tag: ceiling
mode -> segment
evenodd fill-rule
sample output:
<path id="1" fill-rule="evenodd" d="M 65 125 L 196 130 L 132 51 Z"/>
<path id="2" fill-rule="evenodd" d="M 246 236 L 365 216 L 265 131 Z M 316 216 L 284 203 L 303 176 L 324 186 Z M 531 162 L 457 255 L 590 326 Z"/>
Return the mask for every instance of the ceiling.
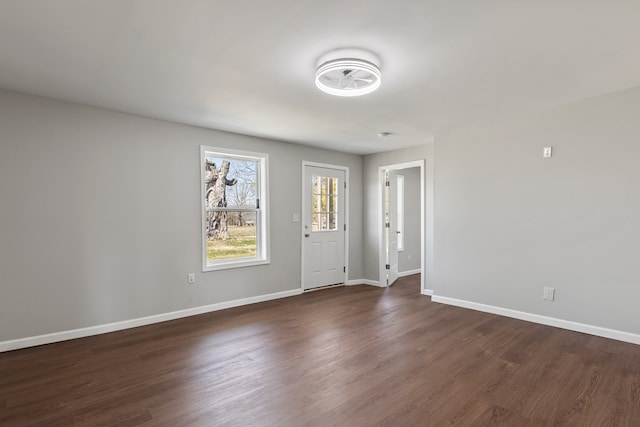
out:
<path id="1" fill-rule="evenodd" d="M 268 0 L 1 0 L 0 5 L 0 88 L 13 90 L 170 121 L 364 154 L 423 144 L 441 132 L 478 122 L 547 108 L 622 89 L 640 85 L 640 2 L 636 0 L 578 0 L 572 1 L 478 0 Z M 372 51 L 381 58 L 382 86 L 376 93 L 356 98 L 335 98 L 314 88 L 314 74 L 319 56 L 338 48 L 360 48 Z M 392 132 L 389 138 L 378 138 L 378 132 Z"/>

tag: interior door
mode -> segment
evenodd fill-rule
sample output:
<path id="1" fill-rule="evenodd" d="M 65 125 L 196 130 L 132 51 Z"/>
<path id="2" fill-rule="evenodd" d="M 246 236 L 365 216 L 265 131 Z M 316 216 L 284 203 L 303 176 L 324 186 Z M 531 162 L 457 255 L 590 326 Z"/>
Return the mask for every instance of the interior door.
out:
<path id="1" fill-rule="evenodd" d="M 303 199 L 303 222 L 302 269 L 303 289 L 309 289 L 337 284 L 344 283 L 345 271 L 345 170 L 304 165 Z"/>
<path id="2" fill-rule="evenodd" d="M 393 171 L 386 171 L 385 194 L 385 235 L 387 243 L 386 248 L 386 256 L 387 286 L 391 286 L 398 278 L 398 229 L 397 214 L 398 210 L 397 205 L 397 184 L 396 173 Z"/>

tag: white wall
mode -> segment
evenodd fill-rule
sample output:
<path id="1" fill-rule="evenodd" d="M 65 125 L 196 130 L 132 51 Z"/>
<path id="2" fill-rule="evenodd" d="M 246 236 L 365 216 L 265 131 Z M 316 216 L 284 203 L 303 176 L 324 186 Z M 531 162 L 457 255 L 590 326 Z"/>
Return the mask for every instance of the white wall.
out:
<path id="1" fill-rule="evenodd" d="M 364 272 L 365 278 L 375 282 L 379 281 L 379 271 L 380 263 L 379 248 L 381 233 L 379 226 L 379 218 L 381 206 L 379 195 L 378 169 L 379 167 L 426 159 L 425 173 L 428 177 L 432 170 L 431 166 L 433 143 L 425 143 L 425 144 L 405 149 L 374 154 L 365 156 L 364 161 L 363 179 L 365 196 L 364 201 L 364 219 L 363 240 Z M 427 196 L 427 206 L 431 190 L 428 182 L 424 190 Z M 429 216 L 430 212 L 427 208 L 427 234 L 432 220 Z M 429 261 L 427 262 L 427 271 L 430 267 Z M 426 254 L 427 259 L 430 254 Z"/>
<path id="2" fill-rule="evenodd" d="M 8 92 L 0 91 L 0 193 L 2 197 L 0 216 L 0 341 L 8 340 L 120 321 L 227 301 L 300 288 L 300 223 L 291 223 L 291 214 L 301 210 L 301 161 L 306 160 L 350 167 L 350 279 L 363 278 L 362 243 L 362 157 L 358 156 L 175 124 Z M 202 273 L 201 265 L 199 148 L 200 144 L 269 153 L 270 158 L 271 265 Z M 186 285 L 187 272 L 196 272 L 197 285 Z"/>
<path id="3" fill-rule="evenodd" d="M 405 192 L 404 197 L 404 250 L 398 252 L 398 268 L 400 273 L 405 272 L 419 270 L 421 266 L 420 258 L 421 254 L 420 239 L 421 226 L 420 222 L 421 218 L 420 203 L 420 169 L 417 167 L 413 167 L 396 171 L 396 175 L 400 175 L 404 177 Z"/>
<path id="4" fill-rule="evenodd" d="M 478 126 L 438 136 L 435 143 L 435 277 L 434 290 L 436 295 L 516 310 L 636 334 L 640 334 L 640 267 L 640 88 L 635 88 L 548 111 L 493 124 Z M 542 294 L 544 286 L 556 288 L 556 302 L 543 301 Z M 553 146 L 553 158 L 542 160 L 543 146 Z"/>

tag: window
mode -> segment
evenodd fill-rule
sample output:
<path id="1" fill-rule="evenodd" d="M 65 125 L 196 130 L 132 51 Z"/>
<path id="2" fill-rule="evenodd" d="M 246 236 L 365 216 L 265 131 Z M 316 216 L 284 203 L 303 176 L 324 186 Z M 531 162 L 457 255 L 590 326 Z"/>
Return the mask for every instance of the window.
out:
<path id="1" fill-rule="evenodd" d="M 312 232 L 323 231 L 336 231 L 338 222 L 338 178 L 317 176 L 312 176 Z"/>
<path id="2" fill-rule="evenodd" d="M 397 245 L 398 251 L 404 251 L 404 185 L 404 176 L 400 175 L 397 175 L 397 238 L 398 236 Z"/>
<path id="3" fill-rule="evenodd" d="M 267 164 L 268 156 L 264 154 L 201 146 L 201 182 L 203 257 L 203 271 L 207 271 L 269 263 L 268 249 L 267 190 Z"/>

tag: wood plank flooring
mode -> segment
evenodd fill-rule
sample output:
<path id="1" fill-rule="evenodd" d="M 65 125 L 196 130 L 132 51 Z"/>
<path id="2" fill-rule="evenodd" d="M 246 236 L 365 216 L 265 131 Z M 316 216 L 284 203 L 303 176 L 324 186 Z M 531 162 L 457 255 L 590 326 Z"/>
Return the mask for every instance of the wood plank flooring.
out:
<path id="1" fill-rule="evenodd" d="M 0 354 L 0 426 L 435 426 L 529 425 L 640 426 L 640 346 L 439 304 L 419 294 L 419 275 L 402 278 L 390 289 L 361 286 L 335 288 L 283 299 L 92 337 Z"/>

